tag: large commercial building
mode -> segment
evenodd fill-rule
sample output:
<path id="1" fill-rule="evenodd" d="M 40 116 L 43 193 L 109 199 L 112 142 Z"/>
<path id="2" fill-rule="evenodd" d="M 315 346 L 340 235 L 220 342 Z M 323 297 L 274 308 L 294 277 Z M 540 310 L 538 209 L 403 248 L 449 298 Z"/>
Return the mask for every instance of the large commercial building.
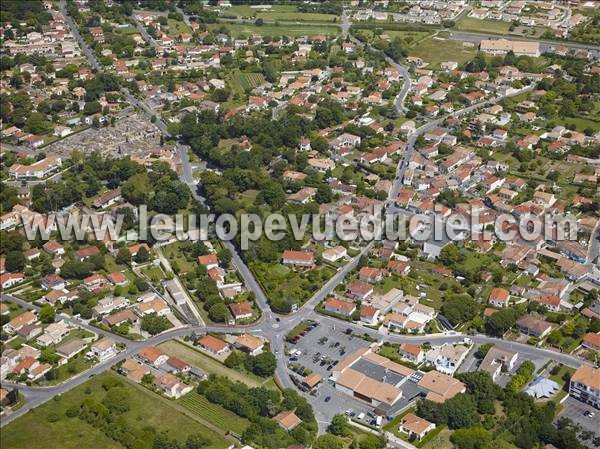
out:
<path id="1" fill-rule="evenodd" d="M 573 397 L 600 410 L 600 368 L 594 368 L 586 365 L 578 368 L 571 378 L 569 388 L 569 394 Z"/>
<path id="2" fill-rule="evenodd" d="M 539 42 L 531 41 L 515 41 L 504 39 L 495 39 L 493 40 L 482 40 L 480 43 L 480 50 L 485 53 L 493 55 L 504 55 L 511 51 L 517 56 L 521 56 L 540 57 L 540 46 Z"/>

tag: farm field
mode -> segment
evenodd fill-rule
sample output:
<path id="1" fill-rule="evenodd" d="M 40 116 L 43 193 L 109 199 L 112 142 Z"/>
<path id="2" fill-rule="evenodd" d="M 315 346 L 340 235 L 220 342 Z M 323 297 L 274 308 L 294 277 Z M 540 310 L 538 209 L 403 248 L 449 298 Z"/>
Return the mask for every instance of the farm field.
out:
<path id="1" fill-rule="evenodd" d="M 175 37 L 183 33 L 190 33 L 190 35 L 192 31 L 190 27 L 185 24 L 184 22 L 172 19 L 168 19 L 168 25 L 169 35 Z"/>
<path id="2" fill-rule="evenodd" d="M 244 17 L 261 18 L 265 20 L 275 21 L 279 20 L 288 21 L 326 22 L 331 22 L 339 19 L 337 16 L 329 14 L 311 13 L 304 13 L 298 12 L 295 5 L 274 5 L 270 8 L 253 8 L 247 5 L 236 5 L 226 10 L 226 15 L 234 14 Z"/>
<path id="3" fill-rule="evenodd" d="M 194 390 L 178 400 L 179 403 L 191 411 L 199 415 L 199 416 L 225 431 L 232 431 L 241 435 L 249 425 L 249 421 L 236 415 L 228 410 L 217 404 L 212 403 Z"/>
<path id="4" fill-rule="evenodd" d="M 249 36 L 255 33 L 265 36 L 277 37 L 284 36 L 296 37 L 301 36 L 312 36 L 322 34 L 329 36 L 337 36 L 340 32 L 340 27 L 333 25 L 307 25 L 303 24 L 293 25 L 283 25 L 267 24 L 260 26 L 252 24 L 228 24 L 224 25 L 231 33 L 233 37 L 238 38 L 242 36 Z M 223 24 L 218 25 L 223 27 Z"/>
<path id="5" fill-rule="evenodd" d="M 229 76 L 229 83 L 234 91 L 241 94 L 251 90 L 265 82 L 264 76 L 260 73 L 245 73 L 238 70 L 231 72 Z"/>
<path id="6" fill-rule="evenodd" d="M 455 61 L 460 64 L 464 63 L 472 58 L 476 55 L 477 51 L 475 47 L 463 47 L 462 42 L 436 37 L 424 40 L 410 50 L 408 55 L 418 57 L 429 63 L 428 68 L 432 68 L 446 61 Z"/>
<path id="7" fill-rule="evenodd" d="M 167 431 L 170 436 L 182 441 L 190 434 L 199 433 L 208 436 L 213 443 L 205 449 L 223 449 L 229 445 L 225 438 L 182 413 L 176 408 L 170 405 L 171 401 L 162 398 L 140 386 L 132 384 L 124 378 L 112 372 L 107 372 L 97 376 L 63 395 L 32 410 L 22 417 L 7 425 L 0 433 L 0 446 L 4 449 L 17 449 L 38 447 L 37 442 L 42 442 L 45 449 L 103 449 L 122 448 L 120 444 L 110 438 L 103 432 L 77 417 L 66 417 L 66 410 L 80 405 L 85 398 L 101 401 L 106 392 L 102 387 L 103 382 L 110 380 L 120 380 L 126 390 L 130 410 L 121 415 L 132 428 L 137 428 L 140 422 L 159 431 Z M 158 408 L 157 401 L 163 401 Z"/>
<path id="8" fill-rule="evenodd" d="M 463 31 L 475 31 L 487 33 L 508 34 L 511 23 L 497 20 L 481 20 L 468 17 L 464 17 L 456 23 L 456 30 Z"/>

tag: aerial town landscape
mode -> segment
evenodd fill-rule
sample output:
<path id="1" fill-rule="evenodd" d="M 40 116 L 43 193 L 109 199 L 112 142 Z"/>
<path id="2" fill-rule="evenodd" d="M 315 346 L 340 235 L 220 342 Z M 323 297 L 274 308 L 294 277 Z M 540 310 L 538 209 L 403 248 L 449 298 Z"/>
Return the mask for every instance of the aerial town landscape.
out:
<path id="1" fill-rule="evenodd" d="M 592 0 L 65 0 L 3 0 L 0 4 L 0 448 L 5 449 L 569 449 L 600 448 L 600 3 Z M 388 223 L 406 223 L 407 235 L 391 233 Z"/>

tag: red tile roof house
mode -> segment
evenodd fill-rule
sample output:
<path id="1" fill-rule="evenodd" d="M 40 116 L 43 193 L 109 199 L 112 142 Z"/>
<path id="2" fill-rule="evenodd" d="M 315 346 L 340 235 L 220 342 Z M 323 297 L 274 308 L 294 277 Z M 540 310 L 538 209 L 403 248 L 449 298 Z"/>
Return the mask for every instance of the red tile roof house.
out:
<path id="1" fill-rule="evenodd" d="M 41 284 L 44 289 L 63 290 L 66 284 L 64 279 L 58 275 L 54 273 L 50 273 L 42 278 Z"/>
<path id="2" fill-rule="evenodd" d="M 348 317 L 352 315 L 356 309 L 356 305 L 354 303 L 337 299 L 328 299 L 324 304 L 324 309 L 328 312 L 334 313 Z"/>
<path id="3" fill-rule="evenodd" d="M 78 261 L 83 261 L 89 257 L 99 254 L 100 254 L 100 251 L 98 247 L 94 246 L 87 246 L 76 251 L 75 254 L 76 258 L 80 260 Z"/>
<path id="4" fill-rule="evenodd" d="M 554 312 L 559 312 L 561 305 L 561 300 L 559 296 L 551 294 L 549 295 L 543 295 L 539 297 L 533 298 L 533 302 L 534 301 L 543 306 L 548 310 Z"/>
<path id="5" fill-rule="evenodd" d="M 391 272 L 396 273 L 402 275 L 408 275 L 411 269 L 410 265 L 406 262 L 399 261 L 395 260 L 390 260 L 387 267 Z"/>
<path id="6" fill-rule="evenodd" d="M 213 268 L 217 268 L 219 263 L 218 258 L 216 254 L 207 254 L 209 255 L 198 256 L 197 260 L 200 265 L 204 265 L 205 266 L 207 270 L 209 270 Z"/>
<path id="7" fill-rule="evenodd" d="M 126 285 L 130 282 L 129 281 L 125 275 L 124 275 L 120 272 L 114 272 L 112 273 L 111 273 L 106 276 L 109 281 L 114 285 L 120 285 L 118 286 Z"/>
<path id="8" fill-rule="evenodd" d="M 360 315 L 360 320 L 365 323 L 369 325 L 374 325 L 378 324 L 381 311 L 373 306 L 367 305 L 361 306 Z"/>
<path id="9" fill-rule="evenodd" d="M 359 280 L 374 283 L 381 281 L 383 278 L 384 273 L 381 269 L 364 266 L 359 271 Z"/>
<path id="10" fill-rule="evenodd" d="M 0 275 L 0 286 L 4 289 L 9 288 L 18 283 L 24 281 L 25 277 L 23 273 L 6 273 Z"/>
<path id="11" fill-rule="evenodd" d="M 65 251 L 64 247 L 54 240 L 50 240 L 43 245 L 43 249 L 48 253 L 52 255 L 62 255 L 66 252 Z"/>
<path id="12" fill-rule="evenodd" d="M 165 354 L 159 349 L 153 346 L 149 346 L 141 349 L 136 355 L 139 360 L 143 362 L 158 368 L 165 363 L 166 363 L 169 358 L 169 356 Z"/>
<path id="13" fill-rule="evenodd" d="M 172 372 L 181 373 L 186 373 L 191 370 L 191 366 L 182 360 L 176 357 L 169 357 L 169 359 L 167 360 L 165 368 Z"/>
<path id="14" fill-rule="evenodd" d="M 282 427 L 286 430 L 289 431 L 293 430 L 296 427 L 301 424 L 302 421 L 297 417 L 293 411 L 283 411 L 278 414 L 272 418 L 275 421 Z"/>
<path id="15" fill-rule="evenodd" d="M 296 267 L 302 267 L 311 268 L 315 265 L 314 256 L 313 252 L 292 250 L 287 250 L 283 252 L 282 259 L 282 263 L 286 265 L 292 265 Z"/>
<path id="16" fill-rule="evenodd" d="M 408 343 L 404 343 L 399 346 L 399 355 L 405 359 L 413 363 L 419 364 L 424 360 L 425 356 L 424 352 L 419 345 Z"/>
<path id="17" fill-rule="evenodd" d="M 149 253 L 150 253 L 150 249 L 148 245 L 146 243 L 142 243 L 140 244 L 136 244 L 131 246 L 127 248 L 129 251 L 132 257 L 135 257 L 139 251 L 142 247 Z"/>
<path id="18" fill-rule="evenodd" d="M 372 286 L 368 283 L 363 281 L 356 281 L 351 284 L 348 288 L 348 293 L 352 296 L 361 299 L 365 299 L 369 297 L 374 291 Z"/>
<path id="19" fill-rule="evenodd" d="M 510 295 L 509 291 L 503 288 L 494 288 L 490 293 L 489 300 L 489 304 L 495 307 L 502 308 L 508 307 L 509 303 Z"/>
<path id="20" fill-rule="evenodd" d="M 598 351 L 600 351 L 600 332 L 598 333 L 589 332 L 584 336 L 582 346 L 583 344 L 583 347 Z"/>
<path id="21" fill-rule="evenodd" d="M 253 317 L 253 311 L 252 304 L 247 301 L 241 301 L 243 302 L 229 304 L 229 308 L 231 313 L 235 320 L 246 319 Z"/>
<path id="22" fill-rule="evenodd" d="M 203 349 L 211 353 L 216 355 L 220 355 L 226 353 L 229 349 L 229 344 L 217 338 L 210 335 L 206 335 L 198 340 L 198 345 Z"/>
<path id="23" fill-rule="evenodd" d="M 184 383 L 174 375 L 170 373 L 165 373 L 155 378 L 153 382 L 154 386 L 163 392 L 166 396 L 177 399 L 193 390 L 193 386 Z"/>

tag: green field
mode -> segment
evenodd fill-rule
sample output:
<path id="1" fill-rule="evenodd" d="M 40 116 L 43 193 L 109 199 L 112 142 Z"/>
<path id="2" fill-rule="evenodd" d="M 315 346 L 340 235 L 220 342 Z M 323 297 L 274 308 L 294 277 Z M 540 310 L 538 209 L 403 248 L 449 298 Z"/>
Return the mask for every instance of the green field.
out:
<path id="1" fill-rule="evenodd" d="M 477 47 L 463 47 L 463 42 L 446 39 L 433 37 L 424 40 L 409 50 L 409 55 L 418 57 L 429 63 L 428 68 L 432 68 L 446 61 L 455 61 L 461 64 L 471 59 L 477 54 Z"/>
<path id="2" fill-rule="evenodd" d="M 234 70 L 229 75 L 229 83 L 232 89 L 233 90 L 238 93 L 243 94 L 246 92 L 251 90 L 265 82 L 264 76 L 260 73 L 245 73 L 238 70 Z"/>
<path id="3" fill-rule="evenodd" d="M 255 274 L 268 297 L 272 298 L 283 297 L 303 303 L 309 299 L 311 295 L 315 293 L 319 287 L 335 274 L 334 270 L 328 266 L 324 266 L 320 268 L 314 268 L 307 272 L 300 272 L 282 264 L 252 263 L 250 268 Z"/>
<path id="4" fill-rule="evenodd" d="M 463 31 L 475 31 L 487 33 L 505 34 L 509 34 L 510 23 L 496 20 L 481 20 L 469 17 L 464 17 L 456 23 L 456 30 Z"/>
<path id="5" fill-rule="evenodd" d="M 338 36 L 341 32 L 340 28 L 334 25 L 317 25 L 313 26 L 301 24 L 297 25 L 283 25 L 267 24 L 260 26 L 252 24 L 228 24 L 220 23 L 217 27 L 225 26 L 231 33 L 234 38 L 247 37 L 255 33 L 265 36 L 277 37 L 286 36 L 292 37 L 305 36 L 311 36 L 323 34 L 329 36 Z M 217 28 L 216 24 L 213 28 Z"/>
<path id="6" fill-rule="evenodd" d="M 225 431 L 231 431 L 241 435 L 245 430 L 249 426 L 250 422 L 244 418 L 238 416 L 219 405 L 209 402 L 205 397 L 194 390 L 178 400 L 180 404 L 209 422 Z"/>
<path id="7" fill-rule="evenodd" d="M 18 449 L 40 447 L 47 449 L 97 449 L 122 448 L 120 444 L 106 436 L 103 432 L 77 417 L 68 418 L 65 414 L 66 410 L 72 407 L 77 407 L 88 397 L 100 402 L 106 393 L 102 386 L 102 382 L 110 378 L 121 380 L 126 391 L 130 410 L 120 416 L 133 428 L 154 427 L 158 432 L 166 431 L 172 437 L 182 441 L 190 434 L 199 433 L 207 436 L 213 442 L 205 449 L 222 449 L 230 445 L 225 438 L 178 410 L 172 401 L 160 397 L 143 387 L 131 383 L 124 378 L 112 372 L 107 372 L 99 375 L 59 397 L 36 408 L 4 427 L 0 433 L 0 446 L 4 449 Z"/>
<path id="8" fill-rule="evenodd" d="M 285 21 L 325 22 L 331 22 L 339 19 L 336 15 L 313 13 L 304 13 L 298 12 L 295 5 L 273 5 L 270 9 L 263 10 L 256 8 L 252 8 L 247 5 L 235 5 L 224 12 L 228 15 L 234 14 L 246 18 L 262 18 L 263 20 L 274 21 L 280 20 Z"/>
<path id="9" fill-rule="evenodd" d="M 169 36 L 176 37 L 183 33 L 187 33 L 191 34 L 192 32 L 191 28 L 187 26 L 184 22 L 172 19 L 168 19 L 168 24 Z"/>
<path id="10" fill-rule="evenodd" d="M 244 373 L 228 368 L 216 360 L 196 349 L 176 340 L 171 340 L 158 345 L 165 353 L 179 358 L 209 373 L 227 377 L 233 381 L 241 382 L 251 387 L 265 386 L 271 388 L 277 388 L 272 378 L 266 379 L 261 378 L 251 373 Z"/>

